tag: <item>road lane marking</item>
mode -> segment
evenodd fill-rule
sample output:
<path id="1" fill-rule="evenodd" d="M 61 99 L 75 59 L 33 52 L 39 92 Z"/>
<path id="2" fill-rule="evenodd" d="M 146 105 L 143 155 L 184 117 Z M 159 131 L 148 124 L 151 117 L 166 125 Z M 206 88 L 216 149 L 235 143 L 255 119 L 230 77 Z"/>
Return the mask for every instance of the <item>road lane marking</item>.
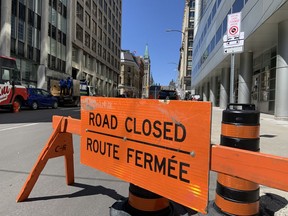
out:
<path id="1" fill-rule="evenodd" d="M 78 111 L 81 109 L 79 108 L 74 108 L 76 107 L 72 108 L 61 108 L 58 110 L 71 110 L 76 111 L 74 110 Z"/>
<path id="2" fill-rule="evenodd" d="M 0 132 L 9 130 L 18 129 L 19 128 L 33 126 L 38 124 L 40 123 L 32 123 L 30 124 L 26 124 L 12 127 L 1 129 L 0 128 Z"/>

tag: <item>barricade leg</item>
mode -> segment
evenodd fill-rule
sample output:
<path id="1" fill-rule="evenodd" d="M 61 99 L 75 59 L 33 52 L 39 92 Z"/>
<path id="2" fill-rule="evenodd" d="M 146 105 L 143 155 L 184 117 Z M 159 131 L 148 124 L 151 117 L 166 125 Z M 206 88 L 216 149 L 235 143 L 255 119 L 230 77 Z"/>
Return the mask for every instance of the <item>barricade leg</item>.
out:
<path id="1" fill-rule="evenodd" d="M 259 112 L 255 110 L 255 106 L 246 104 L 231 104 L 223 111 L 221 132 L 221 140 L 220 145 L 222 145 L 234 148 L 244 149 L 250 151 L 259 151 Z M 215 199 L 215 209 L 224 214 L 229 215 L 233 215 L 250 216 L 259 214 L 259 185 L 255 183 L 239 178 L 220 173 L 218 174 Z M 243 109 L 239 109 L 240 106 Z"/>

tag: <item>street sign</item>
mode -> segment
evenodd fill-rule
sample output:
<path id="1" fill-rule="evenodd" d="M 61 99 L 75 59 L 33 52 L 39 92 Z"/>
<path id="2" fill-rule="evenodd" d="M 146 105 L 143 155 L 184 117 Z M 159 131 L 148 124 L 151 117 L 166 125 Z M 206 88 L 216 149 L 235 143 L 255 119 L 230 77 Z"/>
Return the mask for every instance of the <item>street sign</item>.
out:
<path id="1" fill-rule="evenodd" d="M 227 23 L 227 35 L 228 39 L 232 38 L 236 38 L 240 36 L 241 20 L 241 12 L 237 12 L 239 13 L 228 14 Z"/>
<path id="2" fill-rule="evenodd" d="M 239 53 L 243 52 L 244 50 L 243 46 L 240 46 L 236 47 L 224 48 L 224 54 Z"/>
<path id="3" fill-rule="evenodd" d="M 224 49 L 229 48 L 235 47 L 244 46 L 244 32 L 240 32 L 239 38 L 228 38 L 228 36 L 226 35 L 223 36 L 223 45 Z"/>
<path id="4" fill-rule="evenodd" d="M 132 99 L 93 97 L 81 97 L 81 136 L 80 163 L 95 168 L 155 193 L 205 214 L 208 203 L 209 181 L 210 147 L 211 119 L 211 111 L 212 107 L 210 102 L 173 101 L 165 100 Z"/>

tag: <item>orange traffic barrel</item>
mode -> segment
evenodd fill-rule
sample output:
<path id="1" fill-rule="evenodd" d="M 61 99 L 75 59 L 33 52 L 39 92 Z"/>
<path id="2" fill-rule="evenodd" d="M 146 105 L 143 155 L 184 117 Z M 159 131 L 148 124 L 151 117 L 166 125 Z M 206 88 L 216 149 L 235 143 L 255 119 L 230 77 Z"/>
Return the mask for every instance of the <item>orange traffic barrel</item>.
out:
<path id="1" fill-rule="evenodd" d="M 220 145 L 256 152 L 259 151 L 260 115 L 259 111 L 255 110 L 255 105 L 249 104 L 229 104 L 226 110 L 223 111 L 222 116 L 221 134 Z M 216 191 L 214 207 L 218 212 L 228 215 L 232 215 L 251 216 L 259 214 L 259 184 L 236 177 L 225 174 L 219 173 L 217 179 Z"/>
<path id="2" fill-rule="evenodd" d="M 129 190 L 129 195 L 128 199 L 124 200 L 124 202 L 118 202 L 114 203 L 110 210 L 110 216 L 174 216 L 175 214 L 173 206 L 168 199 L 142 188 L 130 183 Z"/>

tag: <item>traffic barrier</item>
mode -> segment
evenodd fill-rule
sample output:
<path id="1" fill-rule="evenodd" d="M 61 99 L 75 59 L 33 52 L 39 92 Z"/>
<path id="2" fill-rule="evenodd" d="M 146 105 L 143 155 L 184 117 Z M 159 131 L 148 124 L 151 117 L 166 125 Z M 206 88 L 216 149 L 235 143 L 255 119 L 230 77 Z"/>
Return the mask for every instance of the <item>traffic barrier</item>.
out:
<path id="1" fill-rule="evenodd" d="M 254 105 L 246 104 L 229 104 L 226 110 L 223 111 L 222 119 L 221 136 L 220 145 L 240 149 L 257 152 L 259 149 L 259 121 L 260 113 L 256 111 Z M 221 173 L 218 173 L 215 201 L 215 207 L 219 212 L 231 215 L 257 215 L 259 212 L 259 184 L 247 180 Z"/>
<path id="2" fill-rule="evenodd" d="M 215 206 L 224 212 L 225 208 L 232 209 L 232 213 L 224 213 L 229 215 L 250 215 L 257 214 L 259 208 L 258 193 L 253 191 L 259 191 L 258 184 L 288 192 L 288 158 L 259 153 L 259 144 L 257 140 L 259 137 L 259 126 L 254 120 L 259 118 L 251 106 L 243 106 L 241 112 L 245 113 L 244 117 L 238 114 L 233 117 L 238 123 L 230 124 L 225 121 L 222 125 L 222 132 L 221 145 L 212 145 L 210 155 L 207 156 L 210 162 L 210 170 L 219 173 L 218 180 L 219 185 L 217 189 L 218 197 L 218 201 L 215 201 Z M 81 121 L 77 119 L 69 118 L 61 116 L 53 116 L 52 126 L 54 130 L 38 158 L 36 163 L 29 175 L 17 198 L 18 203 L 27 199 L 47 161 L 51 158 L 60 156 L 64 156 L 66 160 L 66 180 L 68 185 L 74 183 L 73 151 L 72 138 L 72 134 L 83 136 L 83 127 L 81 131 Z M 171 207 L 171 202 L 176 201 L 169 197 L 169 201 L 164 197 L 157 196 L 147 200 L 145 186 L 141 185 L 142 189 L 133 184 L 125 204 L 125 209 L 136 209 L 136 211 L 144 211 L 144 215 L 163 210 L 169 215 L 173 215 L 173 211 L 177 211 L 173 203 Z M 230 192 L 244 198 L 246 204 L 240 205 L 236 195 L 231 202 Z M 97 104 L 105 107 L 110 108 L 109 104 Z M 152 205 L 159 202 L 158 207 L 153 207 Z M 221 197 L 222 193 L 225 193 L 225 198 Z M 146 204 L 144 210 L 142 203 Z M 231 145 L 231 139 L 235 142 Z M 256 200 L 256 206 L 252 200 Z M 123 179 L 124 175 L 118 177 Z M 247 123 L 247 119 L 252 122 Z M 196 156 L 192 153 L 191 156 Z M 189 199 L 189 202 L 194 202 Z M 127 216 L 127 213 L 122 215 Z"/>
<path id="3" fill-rule="evenodd" d="M 49 139 L 47 143 L 40 154 L 37 161 L 34 166 L 20 192 L 16 200 L 18 202 L 26 200 L 31 192 L 39 177 L 46 164 L 50 158 L 56 158 L 54 157 L 64 156 L 65 158 L 66 178 L 66 182 L 68 186 L 74 183 L 74 168 L 73 147 L 72 134 L 67 132 L 67 126 L 68 118 L 61 117 L 57 122 L 54 130 Z"/>
<path id="4" fill-rule="evenodd" d="M 114 203 L 110 210 L 110 216 L 124 216 L 130 215 L 145 216 L 149 215 L 150 216 L 174 216 L 174 210 L 173 206 L 168 199 L 163 197 L 130 183 L 129 190 L 129 195 L 128 199 L 124 200 L 124 202 L 118 202 Z"/>

